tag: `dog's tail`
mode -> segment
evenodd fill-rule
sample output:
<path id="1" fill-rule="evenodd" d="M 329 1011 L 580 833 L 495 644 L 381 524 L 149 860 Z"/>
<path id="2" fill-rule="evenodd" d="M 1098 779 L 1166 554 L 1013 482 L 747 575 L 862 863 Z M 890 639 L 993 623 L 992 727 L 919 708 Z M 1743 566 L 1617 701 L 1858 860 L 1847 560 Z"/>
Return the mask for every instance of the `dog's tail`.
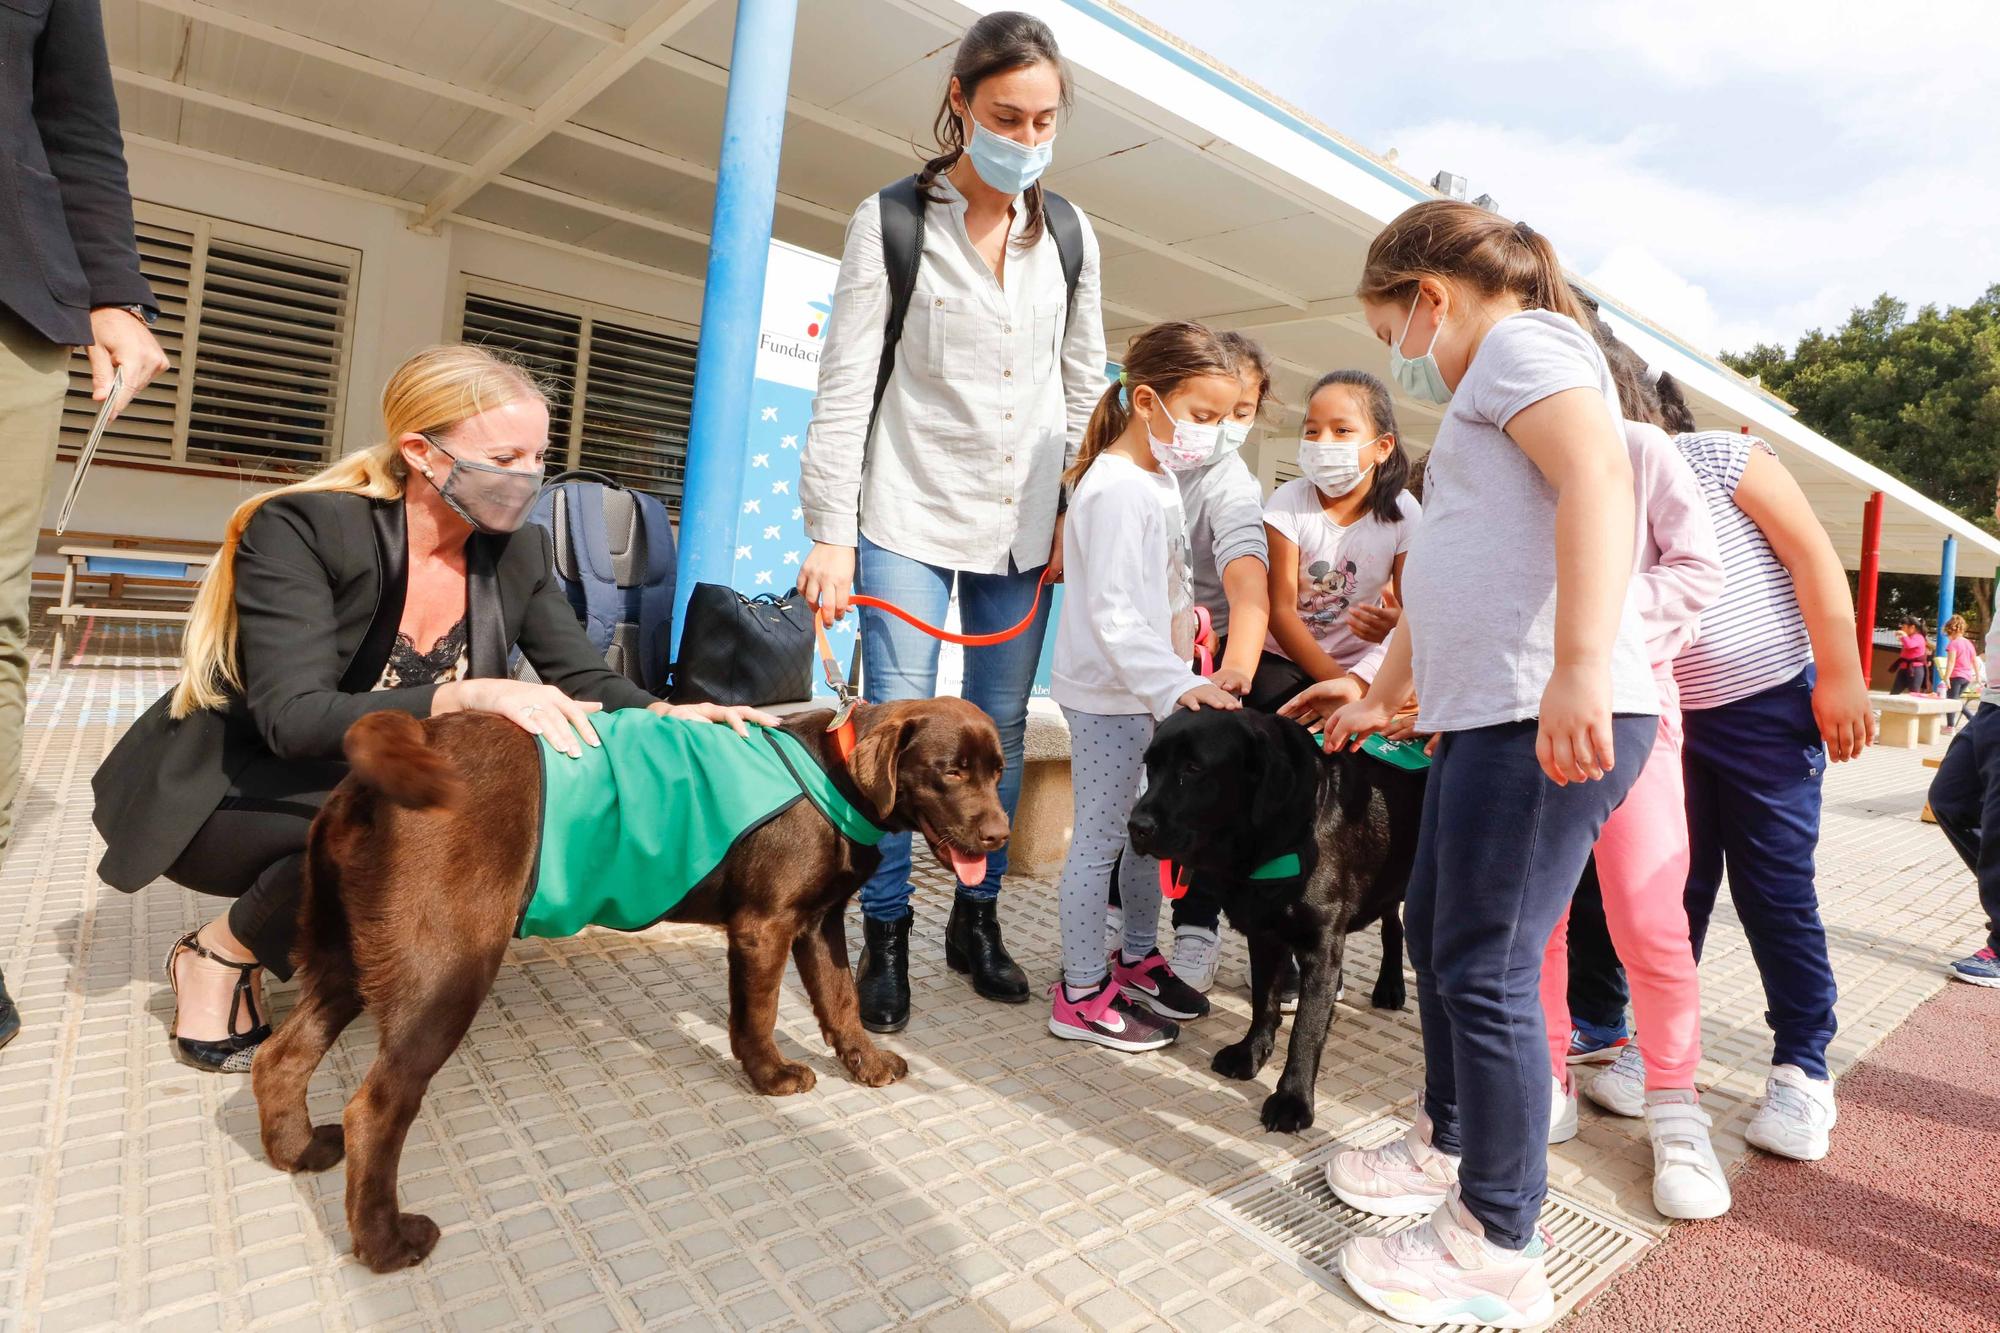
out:
<path id="1" fill-rule="evenodd" d="M 464 793 L 463 779 L 445 755 L 429 745 L 422 723 L 410 714 L 387 709 L 366 715 L 349 727 L 344 739 L 344 750 L 354 777 L 367 788 L 398 805 L 419 810 L 456 805 Z"/>

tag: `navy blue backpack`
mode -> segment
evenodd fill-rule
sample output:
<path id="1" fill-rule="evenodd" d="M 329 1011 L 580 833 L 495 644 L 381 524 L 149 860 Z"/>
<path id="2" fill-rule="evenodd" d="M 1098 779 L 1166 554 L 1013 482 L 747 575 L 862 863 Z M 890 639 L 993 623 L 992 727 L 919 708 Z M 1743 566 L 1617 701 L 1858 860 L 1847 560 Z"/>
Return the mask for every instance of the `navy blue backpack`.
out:
<path id="1" fill-rule="evenodd" d="M 669 674 L 671 629 L 677 561 L 674 529 L 665 506 L 655 496 L 625 488 L 610 478 L 594 472 L 572 470 L 546 483 L 530 517 L 553 536 L 555 578 L 593 643 L 613 669 L 655 695 L 665 695 Z"/>

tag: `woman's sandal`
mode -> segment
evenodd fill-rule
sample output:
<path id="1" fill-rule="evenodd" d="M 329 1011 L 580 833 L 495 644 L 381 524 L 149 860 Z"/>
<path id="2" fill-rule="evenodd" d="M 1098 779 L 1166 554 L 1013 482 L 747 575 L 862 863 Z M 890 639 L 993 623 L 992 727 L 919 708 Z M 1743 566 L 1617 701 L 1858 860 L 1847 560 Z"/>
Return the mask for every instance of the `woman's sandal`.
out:
<path id="1" fill-rule="evenodd" d="M 171 949 L 166 961 L 167 976 L 176 998 L 175 1027 L 178 1023 L 178 986 L 173 966 L 181 949 L 189 949 L 202 958 L 239 971 L 227 1024 L 231 1035 L 219 1040 L 202 1040 L 173 1036 L 174 1057 L 185 1065 L 208 1072 L 237 1073 L 250 1071 L 257 1047 L 273 1033 L 269 1025 L 261 1020 L 257 1010 L 250 977 L 261 965 L 255 962 L 243 963 L 222 957 L 199 944 L 196 930 L 180 938 Z M 248 1032 L 236 1033 L 239 1008 L 245 1012 L 254 1026 Z"/>

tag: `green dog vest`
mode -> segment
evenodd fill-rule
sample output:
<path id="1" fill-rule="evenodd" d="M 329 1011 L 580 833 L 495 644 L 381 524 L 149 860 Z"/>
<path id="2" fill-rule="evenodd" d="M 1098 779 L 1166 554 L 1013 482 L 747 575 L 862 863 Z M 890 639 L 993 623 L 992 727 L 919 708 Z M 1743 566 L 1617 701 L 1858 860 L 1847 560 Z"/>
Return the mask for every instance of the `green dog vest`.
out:
<path id="1" fill-rule="evenodd" d="M 810 800 L 844 837 L 871 847 L 885 835 L 840 792 L 800 741 L 783 731 L 753 727 L 747 740 L 726 725 L 683 721 L 636 708 L 593 715 L 601 747 L 586 746 L 576 760 L 543 743 L 541 843 L 536 879 L 516 933 L 523 937 L 568 937 L 591 925 L 636 932 L 660 922 L 750 833 L 802 799 Z"/>

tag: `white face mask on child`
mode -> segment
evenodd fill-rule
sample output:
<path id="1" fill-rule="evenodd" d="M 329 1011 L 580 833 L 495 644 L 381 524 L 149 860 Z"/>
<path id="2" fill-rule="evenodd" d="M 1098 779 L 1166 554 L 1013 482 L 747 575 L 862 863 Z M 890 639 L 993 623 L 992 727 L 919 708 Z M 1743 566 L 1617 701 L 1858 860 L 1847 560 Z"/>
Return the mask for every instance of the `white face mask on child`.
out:
<path id="1" fill-rule="evenodd" d="M 1383 438 L 1379 435 L 1370 441 L 1339 441 L 1321 442 L 1306 438 L 1300 440 L 1298 455 L 1299 469 L 1312 485 L 1328 496 L 1339 498 L 1352 493 L 1375 467 L 1374 463 L 1363 469 L 1359 462 L 1360 449 Z"/>
<path id="2" fill-rule="evenodd" d="M 1162 412 L 1173 426 L 1172 438 L 1164 441 L 1153 435 L 1149 417 L 1147 425 L 1147 435 L 1153 457 L 1165 471 L 1178 473 L 1201 467 L 1213 457 L 1222 432 L 1222 423 L 1199 424 L 1179 421 L 1168 412 L 1163 401 L 1156 399 Z"/>

